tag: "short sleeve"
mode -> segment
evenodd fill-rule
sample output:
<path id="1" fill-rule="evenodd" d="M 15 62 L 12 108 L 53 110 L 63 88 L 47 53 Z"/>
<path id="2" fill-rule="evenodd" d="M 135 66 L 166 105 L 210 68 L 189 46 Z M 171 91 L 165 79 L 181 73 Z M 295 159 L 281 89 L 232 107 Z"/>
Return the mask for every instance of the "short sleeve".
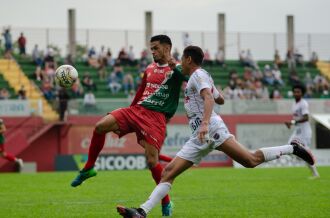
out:
<path id="1" fill-rule="evenodd" d="M 305 101 L 303 101 L 301 105 L 302 116 L 303 115 L 309 114 L 309 107 L 307 102 Z"/>
<path id="2" fill-rule="evenodd" d="M 198 93 L 200 94 L 201 91 L 206 88 L 212 89 L 212 84 L 211 84 L 207 74 L 205 72 L 201 71 L 194 73 L 191 77 L 192 83 Z"/>

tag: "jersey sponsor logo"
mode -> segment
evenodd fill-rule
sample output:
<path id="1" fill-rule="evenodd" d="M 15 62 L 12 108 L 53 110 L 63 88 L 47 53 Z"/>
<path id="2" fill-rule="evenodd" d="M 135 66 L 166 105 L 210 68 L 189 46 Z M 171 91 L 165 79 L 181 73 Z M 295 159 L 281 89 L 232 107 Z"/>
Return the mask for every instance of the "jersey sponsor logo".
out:
<path id="1" fill-rule="evenodd" d="M 194 121 L 190 123 L 190 126 L 194 133 L 195 130 L 196 131 L 202 122 L 202 121 L 198 116 L 197 118 L 193 120 Z"/>
<path id="2" fill-rule="evenodd" d="M 162 106 L 166 103 L 163 101 L 157 101 L 149 99 L 144 99 L 143 102 L 149 103 L 155 106 Z"/>
<path id="3" fill-rule="evenodd" d="M 162 88 L 163 89 L 168 89 L 168 85 L 159 84 L 153 83 L 148 82 L 146 85 L 146 88 L 151 88 L 158 89 Z"/>

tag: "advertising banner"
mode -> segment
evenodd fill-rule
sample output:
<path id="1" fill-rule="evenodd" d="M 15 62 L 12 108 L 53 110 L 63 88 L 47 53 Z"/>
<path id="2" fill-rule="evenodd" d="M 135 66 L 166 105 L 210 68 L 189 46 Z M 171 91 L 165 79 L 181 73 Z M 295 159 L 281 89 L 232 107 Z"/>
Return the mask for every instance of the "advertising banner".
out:
<path id="1" fill-rule="evenodd" d="M 125 155 L 100 155 L 97 160 L 95 164 L 95 169 L 99 171 L 102 170 L 137 170 L 146 169 L 146 159 L 144 155 L 138 154 L 129 154 Z M 82 169 L 87 160 L 87 154 L 83 154 L 81 155 L 58 155 L 55 160 L 55 171 L 76 171 Z"/>
<path id="2" fill-rule="evenodd" d="M 16 116 L 14 117 L 21 116 L 29 116 L 31 112 L 29 102 L 26 100 L 1 100 L 0 109 L 0 116 Z"/>
<path id="3" fill-rule="evenodd" d="M 106 135 L 104 148 L 102 150 L 101 154 L 114 154 L 118 155 L 139 154 L 144 155 L 144 150 L 137 142 L 135 133 L 128 134 L 121 138 L 120 138 L 115 134 L 110 133 Z M 191 131 L 188 125 L 184 124 L 169 124 L 167 127 L 167 136 L 165 140 L 162 148 L 161 153 L 169 156 L 174 157 L 184 144 L 190 137 Z M 88 154 L 88 150 L 94 126 L 80 125 L 76 125 L 71 127 L 69 131 L 68 144 L 68 154 L 76 156 L 75 154 Z M 222 152 L 214 151 L 202 160 L 200 166 L 204 167 L 227 166 L 232 166 L 232 160 L 223 153 Z M 100 165 L 102 165 L 101 169 L 105 166 L 101 159 Z M 79 157 L 83 158 L 85 156 L 81 155 L 75 158 Z"/>

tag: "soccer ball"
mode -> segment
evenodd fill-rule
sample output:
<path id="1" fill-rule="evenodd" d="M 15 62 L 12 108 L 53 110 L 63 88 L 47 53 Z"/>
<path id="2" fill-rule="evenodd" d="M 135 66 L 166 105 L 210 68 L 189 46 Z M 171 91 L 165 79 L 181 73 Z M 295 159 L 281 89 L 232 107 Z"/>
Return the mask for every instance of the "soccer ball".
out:
<path id="1" fill-rule="evenodd" d="M 76 69 L 73 66 L 69 65 L 62 65 L 56 69 L 55 74 L 55 79 L 56 83 L 62 87 L 67 88 L 73 87 L 72 86 L 78 77 L 78 73 Z"/>

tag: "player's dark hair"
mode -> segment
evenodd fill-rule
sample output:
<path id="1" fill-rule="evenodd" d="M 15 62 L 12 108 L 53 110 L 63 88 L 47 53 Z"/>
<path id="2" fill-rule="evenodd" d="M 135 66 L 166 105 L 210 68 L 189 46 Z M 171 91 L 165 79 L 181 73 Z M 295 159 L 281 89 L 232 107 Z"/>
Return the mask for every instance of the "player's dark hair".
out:
<path id="1" fill-rule="evenodd" d="M 294 89 L 300 89 L 302 93 L 303 96 L 306 92 L 306 88 L 305 85 L 301 84 L 302 83 L 298 83 L 294 85 L 293 84 L 292 91 L 294 91 Z"/>
<path id="2" fill-rule="evenodd" d="M 166 35 L 156 35 L 152 37 L 150 41 L 150 42 L 159 41 L 161 45 L 162 44 L 167 44 L 171 46 L 172 48 L 172 43 L 170 38 Z"/>
<path id="3" fill-rule="evenodd" d="M 183 52 L 184 57 L 186 58 L 190 56 L 195 64 L 199 66 L 202 64 L 204 58 L 204 54 L 201 48 L 197 46 L 189 46 L 185 48 Z"/>

